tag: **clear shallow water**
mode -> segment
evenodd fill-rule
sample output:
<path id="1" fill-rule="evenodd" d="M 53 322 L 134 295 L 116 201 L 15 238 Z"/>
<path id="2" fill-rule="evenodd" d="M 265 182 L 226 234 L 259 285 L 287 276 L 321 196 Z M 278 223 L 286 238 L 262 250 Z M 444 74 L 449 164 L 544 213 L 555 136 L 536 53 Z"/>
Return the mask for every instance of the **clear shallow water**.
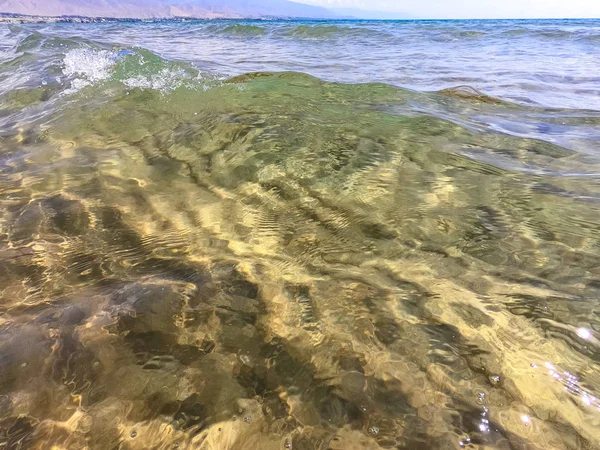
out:
<path id="1" fill-rule="evenodd" d="M 473 448 L 594 449 L 600 447 L 599 292 L 600 109 L 598 105 L 598 21 L 506 22 L 395 22 L 385 23 L 213 22 L 182 24 L 136 24 L 1 26 L 0 31 L 0 440 L 6 448 L 372 449 L 387 448 L 426 449 Z"/>

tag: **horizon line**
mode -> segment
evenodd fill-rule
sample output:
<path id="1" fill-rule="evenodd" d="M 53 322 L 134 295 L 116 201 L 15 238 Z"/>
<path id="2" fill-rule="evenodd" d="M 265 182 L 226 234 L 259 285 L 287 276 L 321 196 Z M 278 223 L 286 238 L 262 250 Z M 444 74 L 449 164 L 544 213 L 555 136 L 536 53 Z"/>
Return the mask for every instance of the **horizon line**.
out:
<path id="1" fill-rule="evenodd" d="M 80 15 L 50 15 L 28 14 L 5 12 L 0 12 L 0 17 L 6 17 L 17 18 L 21 17 L 32 18 L 39 18 L 68 19 L 68 18 L 112 21 L 141 21 L 145 22 L 162 21 L 209 21 L 228 20 L 232 21 L 239 20 L 254 20 L 259 21 L 270 20 L 295 21 L 293 20 L 316 21 L 375 21 L 379 22 L 390 21 L 496 21 L 503 20 L 507 21 L 542 20 L 600 20 L 600 17 L 496 17 L 460 18 L 436 18 L 418 17 L 396 18 L 378 18 L 344 17 L 313 17 L 291 16 L 272 16 L 266 15 L 242 17 L 218 17 L 214 18 L 183 16 L 143 18 L 129 17 L 94 16 Z"/>

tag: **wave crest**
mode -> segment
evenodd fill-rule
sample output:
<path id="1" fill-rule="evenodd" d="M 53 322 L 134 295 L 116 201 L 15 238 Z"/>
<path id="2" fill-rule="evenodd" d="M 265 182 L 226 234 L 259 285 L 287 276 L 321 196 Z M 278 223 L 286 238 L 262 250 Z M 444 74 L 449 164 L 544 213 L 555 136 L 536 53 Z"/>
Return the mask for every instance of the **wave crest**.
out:
<path id="1" fill-rule="evenodd" d="M 240 36 L 257 37 L 265 34 L 266 32 L 265 28 L 258 26 L 254 25 L 240 24 L 234 24 L 227 27 L 221 30 L 221 33 L 224 34 Z"/>
<path id="2" fill-rule="evenodd" d="M 90 48 L 77 48 L 67 52 L 64 58 L 63 73 L 71 83 L 71 88 L 67 93 L 79 90 L 90 85 L 111 81 L 118 82 L 130 88 L 145 88 L 159 90 L 172 90 L 183 86 L 190 87 L 197 87 L 197 81 L 200 76 L 199 72 L 187 64 L 168 61 L 147 50 L 122 50 L 112 51 Z"/>
<path id="3" fill-rule="evenodd" d="M 333 25 L 300 25 L 292 28 L 285 29 L 282 33 L 283 36 L 296 38 L 313 39 L 317 40 L 322 39 L 336 39 L 350 37 L 357 37 L 380 36 L 385 35 L 382 32 L 370 29 L 354 27 Z"/>
<path id="4" fill-rule="evenodd" d="M 64 63 L 63 74 L 71 80 L 71 86 L 73 90 L 78 90 L 97 82 L 108 79 L 111 75 L 113 66 L 115 63 L 114 55 L 107 51 L 88 48 L 78 48 L 67 52 L 64 59 Z"/>
<path id="5" fill-rule="evenodd" d="M 437 94 L 449 97 L 491 104 L 508 104 L 508 102 L 485 94 L 470 86 L 456 86 L 458 87 L 444 89 L 436 92 Z"/>

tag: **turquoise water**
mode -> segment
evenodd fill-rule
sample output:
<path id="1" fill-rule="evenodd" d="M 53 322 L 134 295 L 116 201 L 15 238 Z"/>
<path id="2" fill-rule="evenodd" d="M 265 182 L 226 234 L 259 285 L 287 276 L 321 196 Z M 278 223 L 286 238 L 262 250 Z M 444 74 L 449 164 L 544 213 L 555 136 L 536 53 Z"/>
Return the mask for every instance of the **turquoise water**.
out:
<path id="1" fill-rule="evenodd" d="M 475 21 L 337 22 L 223 21 L 175 23 L 0 25 L 0 444 L 7 449 L 544 449 L 600 449 L 600 74 L 600 20 L 580 21 Z"/>

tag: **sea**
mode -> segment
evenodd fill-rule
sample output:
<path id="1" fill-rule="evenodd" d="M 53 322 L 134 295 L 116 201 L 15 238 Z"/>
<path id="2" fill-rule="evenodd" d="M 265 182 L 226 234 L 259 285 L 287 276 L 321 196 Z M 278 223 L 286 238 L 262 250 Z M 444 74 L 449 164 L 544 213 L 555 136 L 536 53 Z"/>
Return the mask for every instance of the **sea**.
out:
<path id="1" fill-rule="evenodd" d="M 408 21 L 216 21 L 141 23 L 0 24 L 0 448 L 72 450 L 368 450 L 391 449 L 424 450 L 600 450 L 600 20 Z"/>

